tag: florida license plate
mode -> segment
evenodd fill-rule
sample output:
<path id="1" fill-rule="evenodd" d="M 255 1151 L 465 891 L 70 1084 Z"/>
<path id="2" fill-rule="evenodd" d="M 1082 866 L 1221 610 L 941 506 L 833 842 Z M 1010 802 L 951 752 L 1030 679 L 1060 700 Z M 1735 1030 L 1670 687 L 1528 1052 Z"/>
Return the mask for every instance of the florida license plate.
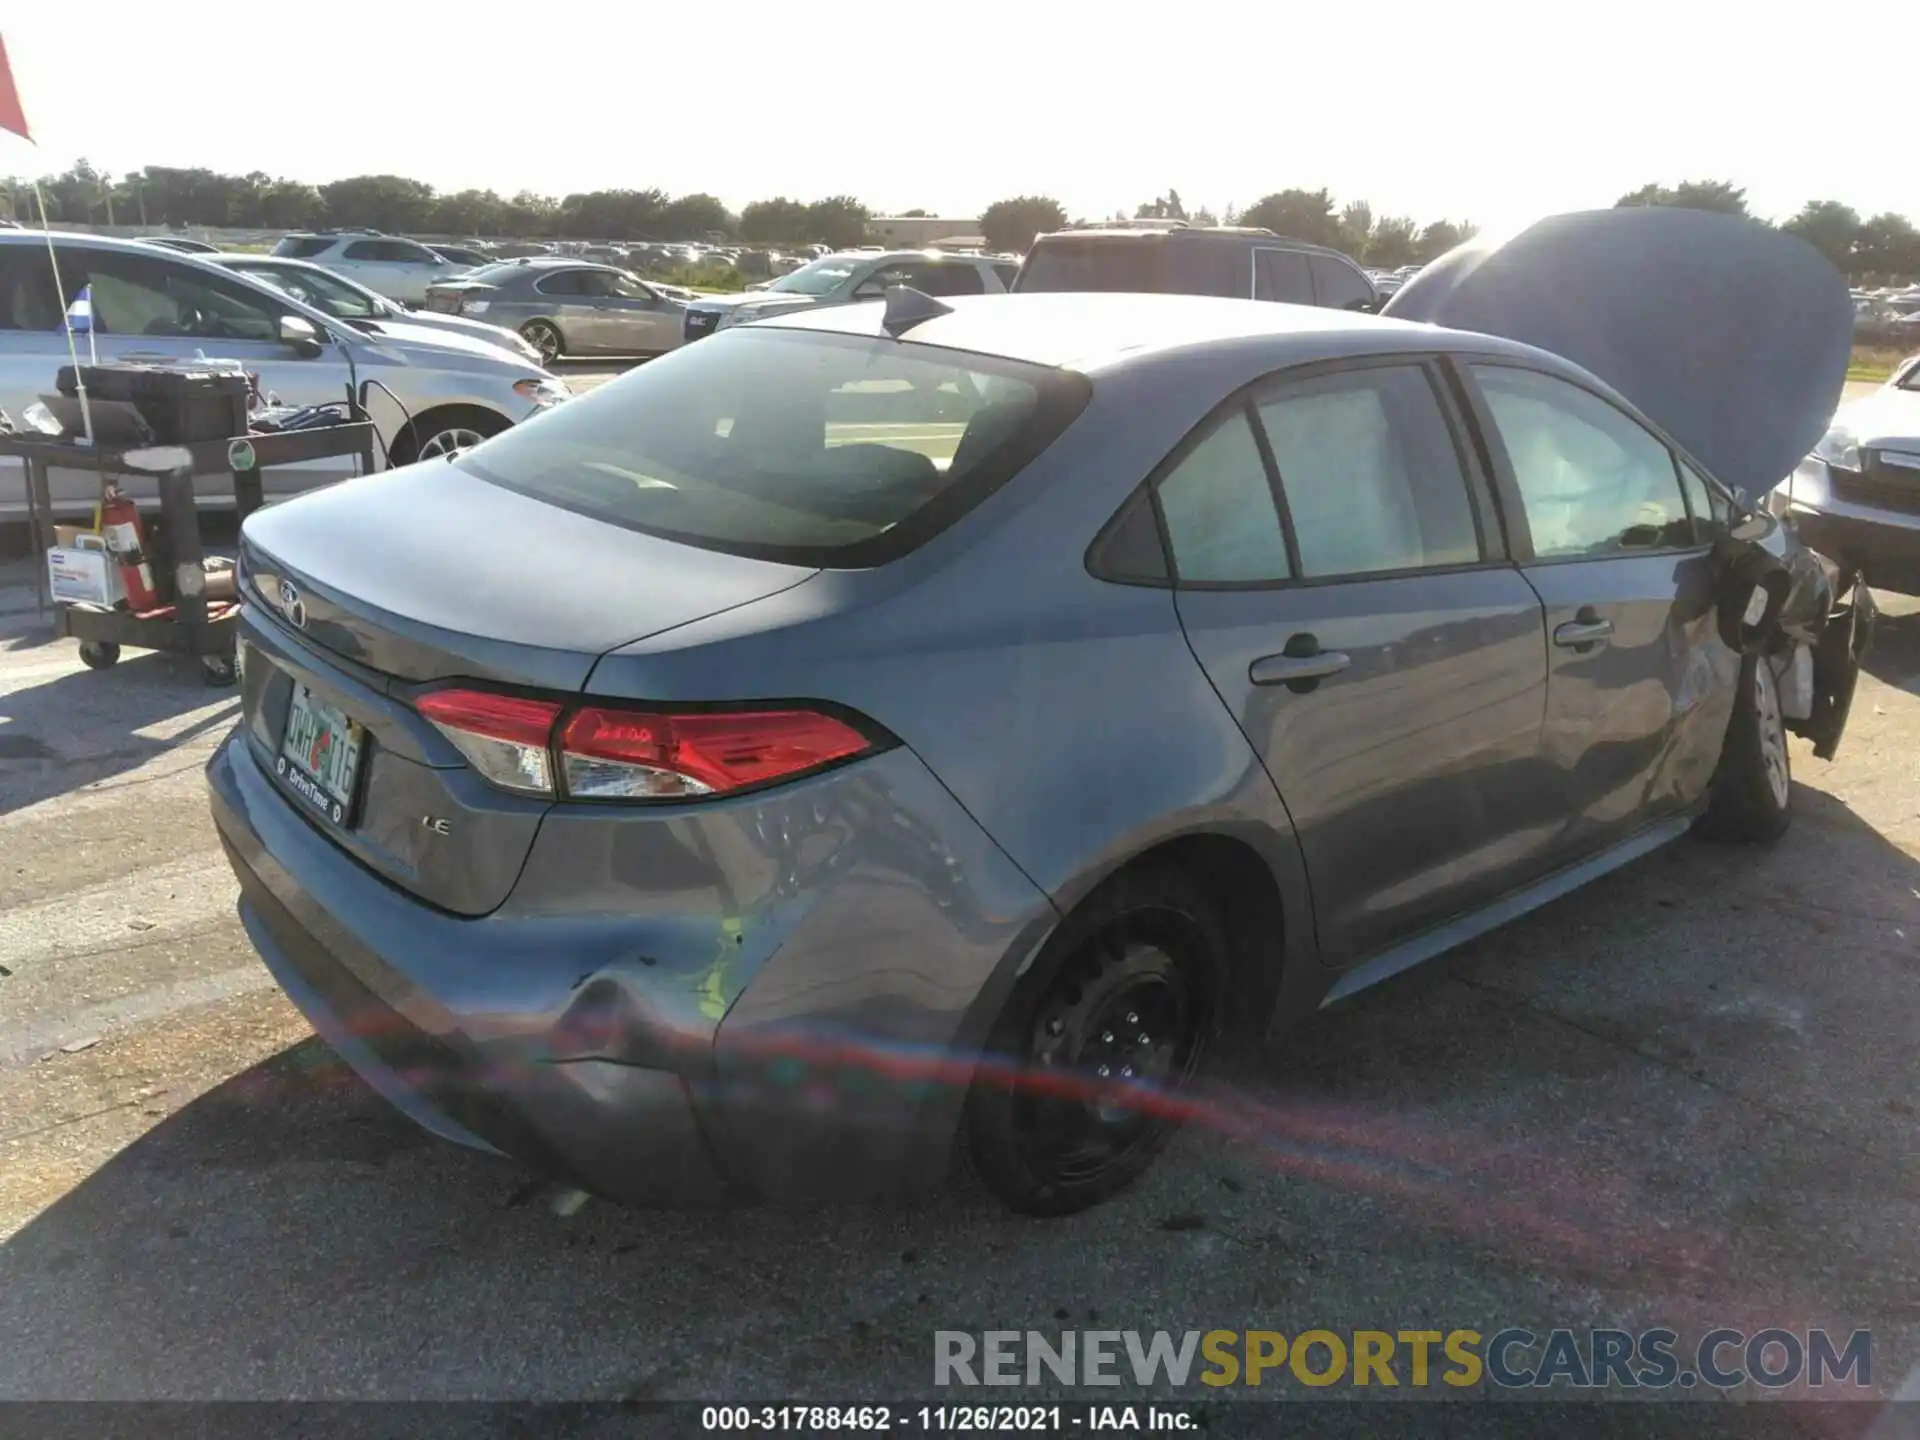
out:
<path id="1" fill-rule="evenodd" d="M 304 685 L 295 683 L 276 772 L 303 800 L 337 824 L 349 824 L 365 731 L 340 710 L 315 697 Z"/>

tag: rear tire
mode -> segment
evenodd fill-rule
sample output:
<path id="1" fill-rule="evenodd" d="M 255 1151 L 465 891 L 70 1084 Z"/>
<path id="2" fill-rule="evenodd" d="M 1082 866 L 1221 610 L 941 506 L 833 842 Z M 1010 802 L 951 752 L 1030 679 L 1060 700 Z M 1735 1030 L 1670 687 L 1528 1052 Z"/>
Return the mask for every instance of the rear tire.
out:
<path id="1" fill-rule="evenodd" d="M 549 367 L 564 354 L 564 341 L 556 326 L 547 321 L 536 320 L 528 322 L 522 326 L 519 333 L 540 352 L 543 366 Z"/>
<path id="2" fill-rule="evenodd" d="M 1771 843 L 1785 834 L 1791 819 L 1791 771 L 1783 712 L 1772 666 L 1759 654 L 1749 654 L 1742 659 L 1737 697 L 1722 755 L 1713 779 L 1709 806 L 1697 826 L 1710 839 L 1736 843 Z"/>
<path id="3" fill-rule="evenodd" d="M 1219 920 L 1203 892 L 1177 871 L 1147 869 L 1122 873 L 1103 885 L 1066 920 L 1015 986 L 988 1040 L 967 1101 L 963 1137 L 976 1174 L 1007 1207 L 1030 1216 L 1062 1216 L 1088 1208 L 1125 1188 L 1146 1170 L 1184 1122 L 1183 1095 L 1218 1032 L 1228 969 L 1228 950 Z"/>

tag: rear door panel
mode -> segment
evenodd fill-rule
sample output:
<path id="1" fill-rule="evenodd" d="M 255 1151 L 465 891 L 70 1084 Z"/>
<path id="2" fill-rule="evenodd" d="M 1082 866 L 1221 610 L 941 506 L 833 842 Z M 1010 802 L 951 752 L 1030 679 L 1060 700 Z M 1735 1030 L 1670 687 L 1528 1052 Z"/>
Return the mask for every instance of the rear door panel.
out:
<path id="1" fill-rule="evenodd" d="M 1537 752 L 1546 693 L 1540 602 L 1516 570 L 1503 567 L 1478 572 L 1393 578 L 1285 590 L 1180 592 L 1179 612 L 1194 652 L 1272 775 L 1294 820 L 1312 883 L 1323 958 L 1345 964 L 1499 893 L 1540 870 L 1558 815 L 1541 786 Z M 1302 634 L 1350 660 L 1348 668 L 1305 693 L 1249 679 L 1256 660 L 1283 651 Z"/>
<path id="2" fill-rule="evenodd" d="M 1176 568 L 1177 610 L 1193 651 L 1279 789 L 1298 833 L 1313 893 L 1321 955 L 1331 964 L 1350 964 L 1523 882 L 1543 869 L 1559 819 L 1550 790 L 1540 783 L 1538 749 L 1547 689 L 1540 599 L 1503 554 L 1477 470 L 1470 471 L 1435 373 L 1418 357 L 1289 372 L 1261 386 L 1175 454 L 1153 488 Z"/>

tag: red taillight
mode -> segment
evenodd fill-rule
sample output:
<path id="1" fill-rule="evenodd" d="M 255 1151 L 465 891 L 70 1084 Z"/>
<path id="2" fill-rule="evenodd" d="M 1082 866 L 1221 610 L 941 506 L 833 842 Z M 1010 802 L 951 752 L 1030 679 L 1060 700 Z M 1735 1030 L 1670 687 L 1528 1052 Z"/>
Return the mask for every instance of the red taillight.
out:
<path id="1" fill-rule="evenodd" d="M 484 777 L 503 788 L 521 793 L 553 795 L 554 789 L 549 740 L 563 708 L 555 702 L 469 690 L 441 690 L 420 697 L 416 708 L 458 748 Z"/>
<path id="2" fill-rule="evenodd" d="M 795 776 L 870 749 L 868 738 L 838 719 L 812 711 L 725 712 L 671 715 L 595 707 L 574 712 L 561 731 L 559 745 L 568 794 L 584 798 L 656 798 L 721 794 Z"/>
<path id="3" fill-rule="evenodd" d="M 872 741 L 848 723 L 820 712 L 801 710 L 713 712 L 669 714 L 596 705 L 569 711 L 556 702 L 458 689 L 430 692 L 416 706 L 493 784 L 522 793 L 604 800 L 670 799 L 720 795 L 803 774 L 872 749 Z"/>

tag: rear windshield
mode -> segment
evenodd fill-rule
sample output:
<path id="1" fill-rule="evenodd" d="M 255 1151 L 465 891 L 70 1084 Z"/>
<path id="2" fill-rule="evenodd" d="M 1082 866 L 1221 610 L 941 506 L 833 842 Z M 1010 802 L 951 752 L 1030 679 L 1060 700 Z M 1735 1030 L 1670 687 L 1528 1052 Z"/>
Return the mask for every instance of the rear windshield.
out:
<path id="1" fill-rule="evenodd" d="M 1121 292 L 1191 294 L 1247 298 L 1251 292 L 1249 250 L 1239 245 L 1172 240 L 1159 236 L 1102 236 L 1081 238 L 1047 238 L 1037 242 L 1025 260 L 1013 289 L 1020 293 L 1083 292 Z"/>
<path id="2" fill-rule="evenodd" d="M 1064 371 L 885 339 L 745 326 L 686 346 L 465 453 L 454 463 L 479 478 L 595 518 L 711 549 L 799 564 L 862 568 L 896 559 L 948 525 L 1041 452 L 1082 409 L 1089 391 L 1084 379 Z"/>
<path id="3" fill-rule="evenodd" d="M 310 258 L 326 252 L 334 243 L 332 237 L 288 235 L 277 243 L 271 253 L 277 256 L 295 258 Z"/>

